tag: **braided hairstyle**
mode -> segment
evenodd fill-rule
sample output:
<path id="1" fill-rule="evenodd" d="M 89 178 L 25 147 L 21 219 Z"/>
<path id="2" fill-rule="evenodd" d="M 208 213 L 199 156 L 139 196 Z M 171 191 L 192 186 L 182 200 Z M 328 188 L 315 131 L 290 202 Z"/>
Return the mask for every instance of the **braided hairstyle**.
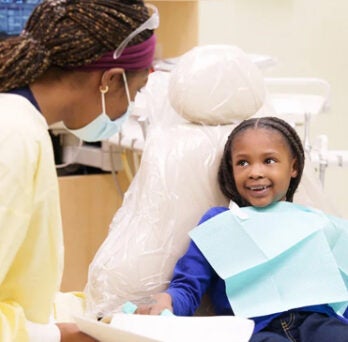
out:
<path id="1" fill-rule="evenodd" d="M 232 164 L 232 153 L 234 139 L 239 134 L 249 129 L 260 128 L 274 130 L 281 134 L 288 145 L 293 156 L 296 160 L 297 172 L 297 177 L 291 179 L 288 190 L 286 194 L 286 201 L 292 202 L 294 194 L 300 182 L 302 176 L 305 160 L 303 145 L 295 129 L 285 121 L 276 117 L 262 117 L 260 118 L 255 118 L 242 121 L 239 125 L 235 127 L 229 136 L 224 148 L 223 154 L 218 171 L 218 180 L 220 188 L 223 194 L 240 206 L 244 206 L 248 205 L 245 201 L 239 194 L 237 190 L 234 178 Z"/>
<path id="2" fill-rule="evenodd" d="M 104 54 L 117 48 L 120 43 L 132 32 L 150 17 L 143 0 L 45 0 L 36 7 L 28 20 L 22 34 L 16 37 L 12 37 L 0 42 L 0 91 L 5 91 L 15 88 L 25 86 L 33 82 L 47 71 L 50 67 L 71 68 L 86 65 L 96 60 Z M 133 45 L 142 42 L 151 36 L 152 31 L 145 30 L 133 38 L 129 45 Z"/>

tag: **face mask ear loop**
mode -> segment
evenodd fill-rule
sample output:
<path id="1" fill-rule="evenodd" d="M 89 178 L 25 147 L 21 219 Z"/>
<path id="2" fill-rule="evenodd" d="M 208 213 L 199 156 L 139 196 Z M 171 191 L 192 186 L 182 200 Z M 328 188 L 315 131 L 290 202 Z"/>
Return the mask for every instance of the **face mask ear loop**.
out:
<path id="1" fill-rule="evenodd" d="M 102 113 L 106 114 L 105 96 L 105 95 L 108 91 L 108 86 L 105 86 L 105 88 L 100 87 L 100 89 L 99 87 L 101 95 L 102 109 Z"/>
<path id="2" fill-rule="evenodd" d="M 126 95 L 128 100 L 128 104 L 132 103 L 131 102 L 131 100 L 129 90 L 128 84 L 125 72 L 123 70 L 122 74 L 125 86 Z"/>

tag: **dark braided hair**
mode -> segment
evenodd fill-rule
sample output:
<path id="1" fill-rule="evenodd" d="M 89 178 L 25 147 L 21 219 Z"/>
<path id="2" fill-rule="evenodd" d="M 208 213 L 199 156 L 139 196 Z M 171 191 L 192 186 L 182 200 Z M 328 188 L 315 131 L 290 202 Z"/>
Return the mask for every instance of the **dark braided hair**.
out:
<path id="1" fill-rule="evenodd" d="M 289 147 L 294 158 L 296 158 L 297 173 L 297 177 L 291 179 L 289 187 L 286 196 L 286 201 L 292 202 L 294 194 L 300 182 L 302 175 L 304 166 L 305 158 L 302 142 L 294 128 L 285 121 L 276 117 L 263 117 L 259 118 L 254 118 L 243 121 L 237 126 L 233 130 L 229 136 L 224 148 L 224 150 L 218 172 L 218 180 L 221 191 L 226 197 L 234 201 L 240 206 L 244 206 L 248 205 L 245 201 L 239 194 L 237 190 L 234 178 L 232 166 L 232 157 L 233 141 L 237 135 L 249 129 L 260 128 L 274 130 L 278 132 L 283 136 Z"/>
<path id="2" fill-rule="evenodd" d="M 0 91 L 5 91 L 30 84 L 46 72 L 50 67 L 71 68 L 86 65 L 96 60 L 104 54 L 117 48 L 120 43 L 132 32 L 148 19 L 149 15 L 147 8 L 142 0 L 45 0 L 35 8 L 20 36 L 8 38 L 0 43 Z M 135 36 L 128 45 L 140 43 L 150 37 L 153 32 L 146 30 Z"/>

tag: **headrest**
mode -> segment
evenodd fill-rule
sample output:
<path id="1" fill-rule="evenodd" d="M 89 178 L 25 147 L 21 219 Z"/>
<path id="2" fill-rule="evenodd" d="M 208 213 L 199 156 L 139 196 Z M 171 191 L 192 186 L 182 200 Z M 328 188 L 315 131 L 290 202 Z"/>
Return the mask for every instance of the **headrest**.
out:
<path id="1" fill-rule="evenodd" d="M 181 56 L 176 66 L 172 71 L 169 86 L 169 98 L 171 104 L 178 114 L 190 122 L 210 125 L 214 125 L 235 123 L 250 117 L 256 113 L 265 102 L 265 89 L 264 82 L 261 72 L 248 56 L 240 48 L 229 45 L 206 45 L 196 47 Z"/>

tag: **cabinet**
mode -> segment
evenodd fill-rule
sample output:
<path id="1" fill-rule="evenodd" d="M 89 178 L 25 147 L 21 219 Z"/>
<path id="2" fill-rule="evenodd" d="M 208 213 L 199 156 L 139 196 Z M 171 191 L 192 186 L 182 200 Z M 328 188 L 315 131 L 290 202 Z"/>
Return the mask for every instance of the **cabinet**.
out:
<path id="1" fill-rule="evenodd" d="M 122 205 L 122 200 L 118 192 L 111 174 L 100 174 L 96 175 L 72 176 L 59 177 L 60 194 L 65 246 L 65 266 L 61 288 L 62 291 L 76 291 L 83 290 L 87 279 L 88 267 L 100 245 L 106 237 L 111 220 L 116 211 Z M 166 58 L 179 56 L 196 45 L 198 40 L 198 1 L 165 1 L 151 0 L 150 2 L 158 8 L 160 16 L 160 26 L 156 32 L 158 44 L 156 54 L 158 58 Z M 121 171 L 117 176 L 123 190 L 125 191 L 129 185 L 126 175 Z"/>
<path id="2" fill-rule="evenodd" d="M 94 174 L 96 175 L 69 176 L 59 177 L 59 181 L 61 205 L 65 250 L 64 272 L 61 287 L 61 291 L 72 291 L 83 290 L 87 279 L 88 267 L 100 245 L 106 237 L 112 218 L 116 211 L 121 205 L 122 199 L 117 189 L 116 184 L 111 174 Z M 125 175 L 122 171 L 117 176 L 121 188 L 124 192 L 129 185 Z"/>
<path id="3" fill-rule="evenodd" d="M 154 4 L 158 8 L 160 17 L 160 27 L 156 30 L 157 42 L 157 47 L 156 56 L 159 58 L 167 58 L 179 56 L 198 44 L 198 1 L 180 1 L 152 0 L 147 2 Z"/>

